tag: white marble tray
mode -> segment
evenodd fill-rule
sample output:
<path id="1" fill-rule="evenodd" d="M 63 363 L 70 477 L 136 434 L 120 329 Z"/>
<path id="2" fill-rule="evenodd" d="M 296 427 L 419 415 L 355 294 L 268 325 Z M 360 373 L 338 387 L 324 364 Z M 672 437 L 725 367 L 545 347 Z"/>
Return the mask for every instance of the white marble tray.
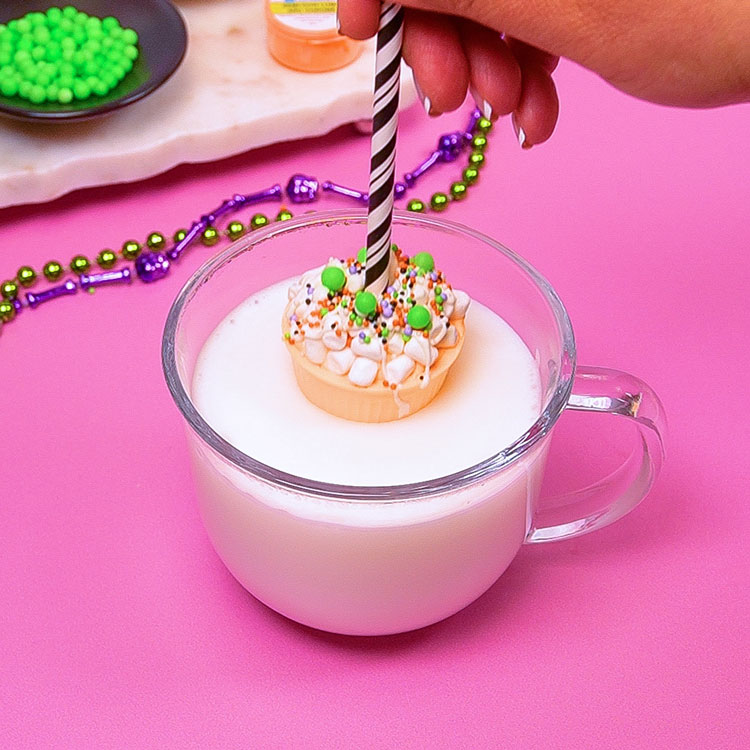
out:
<path id="1" fill-rule="evenodd" d="M 177 3 L 186 18 L 189 31 L 189 49 L 181 67 L 160 91 L 104 119 L 65 125 L 25 123 L 0 118 L 0 207 L 48 200 L 78 188 L 138 180 L 161 172 L 181 163 L 214 160 L 275 142 L 325 134 L 339 125 L 370 117 L 373 73 L 373 51 L 370 43 L 357 61 L 344 69 L 322 74 L 305 74 L 286 69 L 271 59 L 266 50 L 262 0 L 183 0 Z M 410 74 L 403 77 L 402 107 L 410 105 L 416 98 Z"/>

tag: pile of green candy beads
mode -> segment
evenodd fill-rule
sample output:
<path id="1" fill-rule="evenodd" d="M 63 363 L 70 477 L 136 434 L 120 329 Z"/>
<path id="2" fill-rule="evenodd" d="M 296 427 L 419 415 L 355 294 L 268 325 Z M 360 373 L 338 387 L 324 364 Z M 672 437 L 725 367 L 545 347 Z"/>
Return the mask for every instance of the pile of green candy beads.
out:
<path id="1" fill-rule="evenodd" d="M 134 30 L 123 28 L 115 17 L 100 18 L 83 13 L 71 5 L 63 8 L 51 7 L 45 12 L 31 12 L 0 26 L 0 93 L 7 97 L 20 97 L 35 104 L 50 103 L 68 104 L 74 100 L 85 100 L 92 96 L 104 96 L 119 84 L 131 69 L 139 54 L 137 46 L 138 36 Z"/>

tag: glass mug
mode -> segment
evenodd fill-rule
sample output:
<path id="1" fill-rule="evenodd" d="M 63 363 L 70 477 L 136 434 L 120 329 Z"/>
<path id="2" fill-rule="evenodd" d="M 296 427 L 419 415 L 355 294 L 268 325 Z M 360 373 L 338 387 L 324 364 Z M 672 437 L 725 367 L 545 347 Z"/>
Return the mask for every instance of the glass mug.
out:
<path id="1" fill-rule="evenodd" d="M 252 232 L 203 265 L 185 285 L 170 310 L 163 337 L 163 365 L 169 389 L 188 426 L 187 434 L 202 518 L 216 551 L 237 580 L 259 600 L 287 617 L 314 628 L 345 634 L 374 635 L 409 631 L 440 621 L 467 606 L 496 582 L 522 545 L 574 537 L 610 524 L 636 506 L 652 486 L 663 459 L 664 412 L 656 394 L 641 380 L 620 371 L 577 366 L 572 325 L 562 303 L 547 281 L 523 259 L 482 233 L 442 219 L 396 212 L 393 239 L 409 254 L 429 249 L 452 284 L 499 314 L 516 330 L 534 356 L 542 382 L 543 404 L 539 418 L 525 433 L 478 464 L 441 478 L 407 485 L 354 487 L 307 480 L 264 464 L 236 449 L 213 430 L 190 399 L 191 383 L 197 358 L 208 336 L 228 313 L 255 291 L 325 263 L 330 255 L 351 254 L 362 245 L 367 218 L 362 210 L 312 213 Z M 633 423 L 633 453 L 617 471 L 594 485 L 561 498 L 540 499 L 542 476 L 554 425 L 565 408 L 620 416 Z"/>

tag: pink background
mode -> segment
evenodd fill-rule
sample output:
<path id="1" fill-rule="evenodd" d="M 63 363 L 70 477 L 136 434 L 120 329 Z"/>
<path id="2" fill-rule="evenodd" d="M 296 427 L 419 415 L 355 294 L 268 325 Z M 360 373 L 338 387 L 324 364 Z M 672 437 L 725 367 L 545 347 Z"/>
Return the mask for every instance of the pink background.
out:
<path id="1" fill-rule="evenodd" d="M 748 463 L 747 391 L 750 258 L 747 106 L 704 112 L 671 111 L 631 100 L 570 65 L 557 75 L 564 105 L 558 130 L 550 144 L 521 153 L 507 121 L 498 125 L 481 182 L 465 204 L 452 206 L 446 217 L 476 226 L 520 252 L 546 274 L 567 304 L 577 332 L 581 362 L 625 368 L 648 380 L 664 399 L 671 427 L 666 467 L 652 494 L 637 510 L 612 527 L 572 542 L 523 549 L 503 578 L 482 599 L 449 620 L 420 632 L 380 639 L 339 638 L 294 625 L 260 605 L 231 579 L 206 540 L 193 499 L 180 418 L 161 378 L 159 348 L 163 320 L 181 284 L 209 251 L 195 248 L 170 278 L 152 287 L 112 288 L 25 312 L 0 337 L 2 435 L 0 451 L 0 747 L 482 748 L 740 748 L 748 744 Z M 158 229 L 171 232 L 235 192 L 257 190 L 298 171 L 361 186 L 366 180 L 368 142 L 345 128 L 324 138 L 269 148 L 215 164 L 182 167 L 146 183 L 80 192 L 47 205 L 0 211 L 0 277 L 10 276 L 19 264 L 88 253 Z M 601 472 L 613 458 L 595 455 L 612 424 L 569 415 L 563 419 L 552 461 L 557 487 Z M 429 122 L 418 108 L 402 118 L 401 169 L 417 163 L 441 132 L 460 126 L 464 113 Z M 457 168 L 445 166 L 417 195 L 448 185 Z"/>

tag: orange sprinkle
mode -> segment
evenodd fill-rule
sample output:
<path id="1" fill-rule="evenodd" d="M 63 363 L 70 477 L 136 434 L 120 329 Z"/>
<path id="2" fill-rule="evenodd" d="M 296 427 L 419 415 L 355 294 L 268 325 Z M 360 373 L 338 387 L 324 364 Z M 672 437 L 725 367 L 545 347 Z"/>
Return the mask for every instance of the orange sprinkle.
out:
<path id="1" fill-rule="evenodd" d="M 392 383 L 391 382 L 390 387 L 393 391 L 394 390 L 397 388 L 396 384 Z"/>

